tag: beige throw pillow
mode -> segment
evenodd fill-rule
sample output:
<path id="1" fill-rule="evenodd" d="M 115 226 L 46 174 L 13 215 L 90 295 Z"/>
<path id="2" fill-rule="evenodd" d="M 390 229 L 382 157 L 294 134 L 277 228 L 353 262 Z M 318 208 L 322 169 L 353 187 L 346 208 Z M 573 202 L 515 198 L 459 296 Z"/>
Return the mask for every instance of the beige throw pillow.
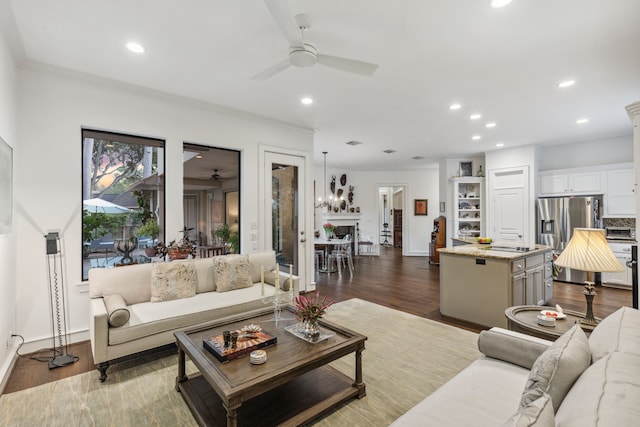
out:
<path id="1" fill-rule="evenodd" d="M 560 337 L 543 353 L 536 360 L 531 370 L 521 398 L 520 408 L 526 407 L 545 393 L 550 394 L 555 413 L 574 383 L 584 370 L 590 366 L 591 356 L 586 335 L 577 323 L 568 331 Z"/>
<path id="2" fill-rule="evenodd" d="M 130 313 L 124 300 L 119 294 L 114 294 L 112 295 L 107 295 L 103 297 L 104 304 L 107 310 L 108 318 L 108 323 L 113 327 L 120 327 L 124 325 L 128 322 L 130 317 Z"/>
<path id="3" fill-rule="evenodd" d="M 250 287 L 253 285 L 248 257 L 247 255 L 226 255 L 226 256 L 213 257 L 215 283 L 217 292 L 224 292 L 232 290 Z"/>
<path id="4" fill-rule="evenodd" d="M 165 262 L 153 264 L 151 290 L 151 302 L 160 302 L 196 296 L 197 275 L 194 263 L 190 262 Z"/>
<path id="5" fill-rule="evenodd" d="M 515 414 L 504 423 L 502 427 L 555 427 L 554 411 L 553 408 L 551 398 L 548 394 L 544 393 L 541 397 L 532 402 L 524 408 L 520 408 L 516 414 Z"/>

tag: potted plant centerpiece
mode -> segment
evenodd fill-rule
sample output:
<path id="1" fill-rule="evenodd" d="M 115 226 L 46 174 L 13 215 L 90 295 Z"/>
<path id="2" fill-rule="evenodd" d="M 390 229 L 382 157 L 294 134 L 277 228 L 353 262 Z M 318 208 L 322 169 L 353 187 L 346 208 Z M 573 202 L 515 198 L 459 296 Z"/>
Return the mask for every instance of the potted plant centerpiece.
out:
<path id="1" fill-rule="evenodd" d="M 182 239 L 175 239 L 167 244 L 159 243 L 157 248 L 158 252 L 158 256 L 163 257 L 168 254 L 170 260 L 185 259 L 190 255 L 195 259 L 196 253 L 195 245 L 191 242 L 184 230 Z"/>
<path id="2" fill-rule="evenodd" d="M 303 333 L 309 338 L 317 337 L 320 333 L 318 321 L 325 314 L 327 309 L 335 302 L 333 301 L 329 302 L 327 296 L 321 297 L 318 291 L 314 297 L 307 297 L 303 295 L 299 295 L 294 299 L 295 305 L 295 313 L 297 317 L 303 324 L 304 328 Z"/>
<path id="3" fill-rule="evenodd" d="M 329 223 L 325 223 L 323 226 L 324 231 L 325 233 L 325 237 L 327 240 L 330 239 L 334 238 L 334 235 L 335 227 L 333 224 Z"/>

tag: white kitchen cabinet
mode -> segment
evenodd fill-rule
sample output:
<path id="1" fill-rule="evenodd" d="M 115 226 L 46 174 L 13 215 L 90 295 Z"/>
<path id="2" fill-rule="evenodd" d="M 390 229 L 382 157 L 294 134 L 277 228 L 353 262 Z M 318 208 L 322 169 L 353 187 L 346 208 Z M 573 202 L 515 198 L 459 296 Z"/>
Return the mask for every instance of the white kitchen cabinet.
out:
<path id="1" fill-rule="evenodd" d="M 539 196 L 594 194 L 598 194 L 603 192 L 602 180 L 602 171 L 599 170 L 595 171 L 582 171 L 578 172 L 562 171 L 540 172 L 540 187 Z"/>
<path id="2" fill-rule="evenodd" d="M 634 189 L 634 169 L 621 169 L 619 170 L 611 170 L 607 171 L 607 189 L 605 193 L 605 215 L 612 217 L 624 217 L 635 216 L 636 212 L 636 197 Z"/>
<path id="3" fill-rule="evenodd" d="M 601 278 L 603 285 L 608 285 L 614 287 L 619 287 L 627 289 L 631 289 L 632 283 L 632 270 L 626 266 L 626 262 L 631 260 L 631 243 L 609 243 L 612 250 L 624 270 L 620 272 L 603 272 Z"/>

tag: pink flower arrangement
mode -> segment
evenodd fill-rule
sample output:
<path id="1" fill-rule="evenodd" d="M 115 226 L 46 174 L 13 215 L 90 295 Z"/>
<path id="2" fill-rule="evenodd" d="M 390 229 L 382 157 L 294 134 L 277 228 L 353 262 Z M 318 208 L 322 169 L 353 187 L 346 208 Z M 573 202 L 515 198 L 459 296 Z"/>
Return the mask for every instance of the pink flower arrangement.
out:
<path id="1" fill-rule="evenodd" d="M 333 233 L 335 229 L 335 227 L 333 224 L 329 223 L 325 223 L 323 226 L 324 229 L 326 233 Z"/>
<path id="2" fill-rule="evenodd" d="M 303 295 L 298 295 L 294 300 L 296 309 L 295 314 L 300 321 L 316 321 L 322 317 L 326 312 L 326 310 L 335 302 L 333 301 L 329 302 L 327 296 L 321 297 L 318 291 L 314 297 L 307 297 Z"/>

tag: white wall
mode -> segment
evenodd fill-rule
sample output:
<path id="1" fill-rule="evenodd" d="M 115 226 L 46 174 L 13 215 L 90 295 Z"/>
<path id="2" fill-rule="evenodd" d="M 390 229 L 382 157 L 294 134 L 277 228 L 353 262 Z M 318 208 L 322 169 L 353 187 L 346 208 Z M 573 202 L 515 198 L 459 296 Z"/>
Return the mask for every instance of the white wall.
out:
<path id="1" fill-rule="evenodd" d="M 155 137 L 166 140 L 166 230 L 179 230 L 183 227 L 182 192 L 182 145 L 184 141 L 200 144 L 240 150 L 243 179 L 241 184 L 242 228 L 242 245 L 244 253 L 250 251 L 249 231 L 251 223 L 260 223 L 258 216 L 262 203 L 258 200 L 260 179 L 258 172 L 259 144 L 306 152 L 312 155 L 313 135 L 311 131 L 278 125 L 263 119 L 223 112 L 221 108 L 42 66 L 30 66 L 19 71 L 18 124 L 21 146 L 16 168 L 16 199 L 18 240 L 17 251 L 17 315 L 16 330 L 36 347 L 51 337 L 46 259 L 43 235 L 49 230 L 60 230 L 69 316 L 69 332 L 79 334 L 71 340 L 87 339 L 89 307 L 86 285 L 81 282 L 81 127 L 88 127 L 118 132 Z"/>
<path id="2" fill-rule="evenodd" d="M 15 332 L 16 294 L 16 261 L 17 255 L 15 249 L 16 243 L 15 210 L 14 211 L 14 226 L 9 234 L 0 234 L 0 383 L 1 385 L 12 360 L 14 348 L 8 348 L 6 344 L 10 330 Z M 8 48 L 2 36 L 0 36 L 0 95 L 0 137 L 13 148 L 14 161 L 19 153 L 18 151 L 19 145 L 16 132 L 16 68 Z"/>
<path id="3" fill-rule="evenodd" d="M 591 166 L 633 162 L 633 137 L 629 136 L 616 138 L 546 147 L 540 147 L 539 154 L 539 170 L 544 171 L 550 170 Z"/>
<path id="4" fill-rule="evenodd" d="M 352 171 L 327 167 L 327 196 L 331 194 L 328 186 L 333 174 L 339 178 L 343 173 L 347 173 L 347 187 L 352 184 L 355 188 L 354 193 L 354 206 L 359 206 L 361 210 L 360 231 L 363 237 L 372 236 L 375 242 L 379 243 L 381 230 L 377 215 L 378 191 L 378 186 L 405 186 L 407 191 L 404 195 L 405 204 L 403 214 L 405 225 L 403 236 L 403 254 L 409 256 L 428 256 L 429 250 L 430 234 L 433 228 L 433 220 L 438 217 L 439 187 L 438 169 L 417 170 L 381 171 Z M 428 216 L 414 216 L 413 209 L 413 199 L 428 199 Z M 315 175 L 316 185 L 316 199 L 323 196 L 323 165 L 316 165 Z M 316 209 L 316 215 L 315 230 L 321 229 L 322 217 L 320 209 Z"/>

